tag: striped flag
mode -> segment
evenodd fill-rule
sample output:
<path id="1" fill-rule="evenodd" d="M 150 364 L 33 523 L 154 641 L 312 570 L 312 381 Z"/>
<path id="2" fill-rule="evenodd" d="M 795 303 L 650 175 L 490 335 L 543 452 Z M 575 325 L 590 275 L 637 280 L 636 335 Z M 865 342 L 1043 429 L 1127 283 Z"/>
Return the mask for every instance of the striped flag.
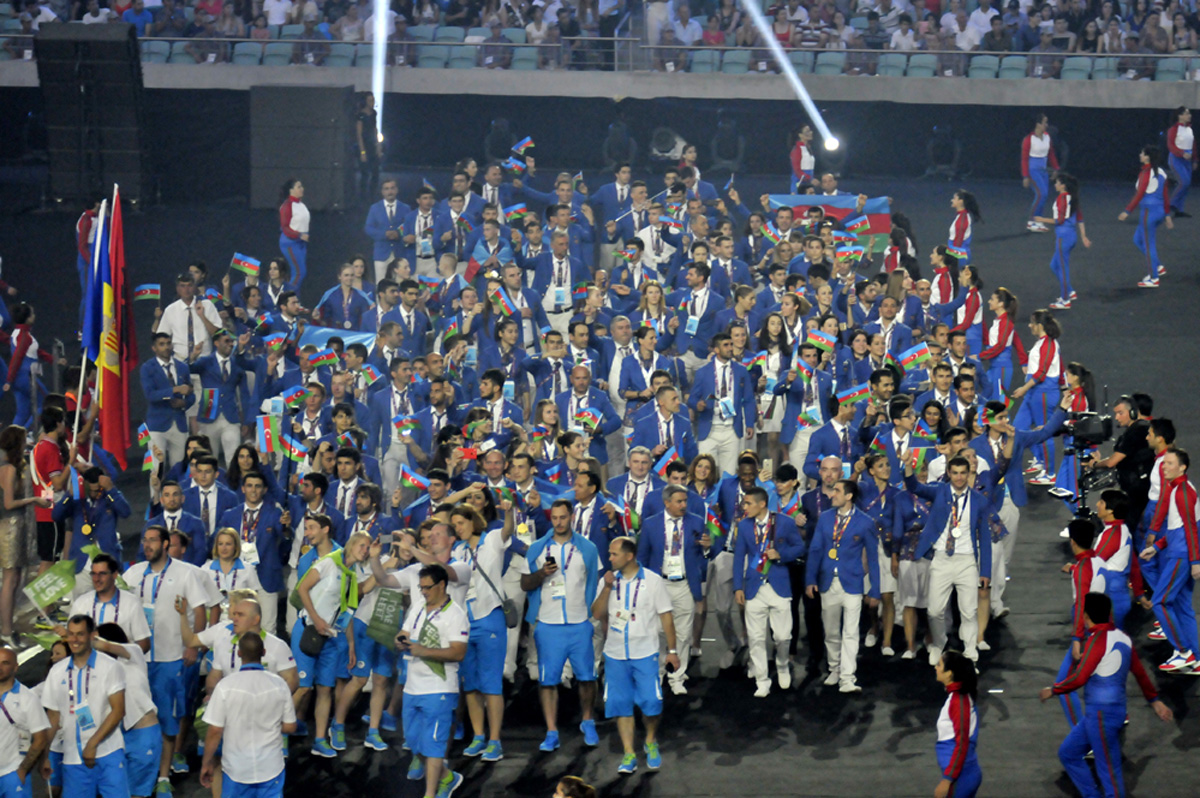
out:
<path id="1" fill-rule="evenodd" d="M 914 447 L 909 450 L 907 460 L 907 464 L 911 467 L 914 472 L 918 472 L 923 467 L 927 465 L 929 458 L 931 452 L 936 452 L 935 447 Z"/>
<path id="2" fill-rule="evenodd" d="M 427 189 L 436 193 L 435 187 L 426 179 L 422 176 L 422 182 L 423 188 Z"/>
<path id="3" fill-rule="evenodd" d="M 159 301 L 161 297 L 161 289 L 160 284 L 143 284 L 135 287 L 133 294 L 134 301 L 141 300 L 150 300 Z"/>
<path id="4" fill-rule="evenodd" d="M 260 261 L 251 257 L 235 252 L 230 263 L 230 268 L 238 270 L 248 275 L 257 277 L 260 272 Z"/>
<path id="5" fill-rule="evenodd" d="M 440 286 L 442 281 L 438 278 L 425 275 L 418 275 L 417 278 L 420 287 L 432 291 L 437 291 Z"/>
<path id="6" fill-rule="evenodd" d="M 536 443 L 540 442 L 546 438 L 550 434 L 548 428 L 538 425 L 540 426 L 534 426 L 530 431 L 529 435 L 531 442 Z"/>
<path id="7" fill-rule="evenodd" d="M 501 163 L 502 168 L 507 171 L 517 174 L 523 174 L 527 168 L 525 163 L 514 158 L 510 157 Z"/>
<path id="8" fill-rule="evenodd" d="M 743 360 L 742 365 L 748 369 L 753 368 L 757 366 L 765 368 L 767 363 L 768 352 L 764 350 L 755 354 L 746 356 Z"/>
<path id="9" fill-rule="evenodd" d="M 308 361 L 315 369 L 324 366 L 334 366 L 339 362 L 336 353 L 329 349 L 324 349 L 312 354 L 308 356 Z"/>
<path id="10" fill-rule="evenodd" d="M 147 423 L 143 423 L 138 427 L 137 434 L 137 441 L 139 445 L 146 446 L 151 438 Z"/>
<path id="11" fill-rule="evenodd" d="M 886 446 L 882 437 L 882 432 L 873 438 L 869 447 L 870 451 L 882 454 L 882 453 L 886 453 Z"/>
<path id="12" fill-rule="evenodd" d="M 632 448 L 633 444 L 634 434 L 634 430 L 631 429 L 630 431 L 624 434 L 624 437 L 627 448 Z"/>
<path id="13" fill-rule="evenodd" d="M 947 253 L 960 260 L 965 260 L 968 256 L 968 252 L 963 248 L 949 245 L 946 247 Z"/>
<path id="14" fill-rule="evenodd" d="M 286 335 L 281 332 L 277 332 L 264 337 L 263 342 L 268 351 L 277 351 L 282 349 L 286 343 Z"/>
<path id="15" fill-rule="evenodd" d="M 532 138 L 527 136 L 512 147 L 512 151 L 522 154 L 528 149 L 535 146 L 535 144 Z"/>
<path id="16" fill-rule="evenodd" d="M 838 260 L 858 260 L 864 257 L 865 253 L 865 249 L 860 245 L 854 244 L 840 246 L 836 249 L 835 258 Z"/>
<path id="17" fill-rule="evenodd" d="M 217 421 L 219 413 L 219 389 L 202 389 L 199 396 L 198 421 L 209 423 Z"/>
<path id="18" fill-rule="evenodd" d="M 827 352 L 833 352 L 836 345 L 836 337 L 818 330 L 814 329 L 809 331 L 806 341 L 820 350 Z"/>
<path id="19" fill-rule="evenodd" d="M 761 229 L 763 237 L 770 241 L 775 245 L 779 244 L 783 239 L 779 232 L 775 228 L 772 224 L 768 223 L 763 225 Z"/>
<path id="20" fill-rule="evenodd" d="M 502 210 L 503 215 L 506 222 L 511 222 L 517 219 L 527 216 L 529 212 L 525 203 L 519 203 L 519 204 L 511 206 Z"/>
<path id="21" fill-rule="evenodd" d="M 713 537 L 719 538 L 726 535 L 726 530 L 719 516 L 714 512 L 712 507 L 706 505 L 706 516 L 705 521 L 706 531 Z"/>
<path id="22" fill-rule="evenodd" d="M 216 302 L 222 299 L 222 294 L 216 287 L 207 287 L 204 292 L 204 298 L 214 302 Z"/>
<path id="23" fill-rule="evenodd" d="M 558 463 L 545 470 L 544 474 L 545 478 L 554 485 L 560 484 L 562 472 L 562 463 Z"/>
<path id="24" fill-rule="evenodd" d="M 844 226 L 847 231 L 854 233 L 860 233 L 869 229 L 870 225 L 869 219 L 864 214 L 851 219 L 847 220 Z"/>
<path id="25" fill-rule="evenodd" d="M 631 263 L 637 260 L 638 252 L 635 248 L 616 250 L 612 253 L 614 257 L 620 258 L 625 261 Z"/>
<path id="26" fill-rule="evenodd" d="M 142 469 L 144 471 L 152 471 L 155 467 L 154 457 L 151 451 L 147 451 L 144 455 Z"/>
<path id="27" fill-rule="evenodd" d="M 805 386 L 810 385 L 814 377 L 815 369 L 802 359 L 797 358 L 794 363 L 794 369 Z"/>
<path id="28" fill-rule="evenodd" d="M 498 286 L 496 290 L 492 293 L 490 298 L 500 312 L 505 316 L 513 316 L 517 311 L 515 304 L 503 286 Z"/>
<path id="29" fill-rule="evenodd" d="M 279 416 L 259 415 L 256 420 L 257 444 L 259 450 L 265 453 L 273 453 L 277 451 L 280 440 L 280 420 Z"/>
<path id="30" fill-rule="evenodd" d="M 857 235 L 852 232 L 836 231 L 832 231 L 832 238 L 835 244 L 857 244 L 859 239 Z"/>
<path id="31" fill-rule="evenodd" d="M 908 370 L 915 365 L 928 360 L 932 357 L 931 353 L 926 343 L 923 342 L 902 353 L 899 358 L 899 364 L 904 370 Z"/>
<path id="32" fill-rule="evenodd" d="M 856 403 L 869 395 L 869 384 L 865 382 L 858 385 L 837 393 L 837 397 L 839 404 Z"/>
<path id="33" fill-rule="evenodd" d="M 444 342 L 451 337 L 458 334 L 460 330 L 457 319 L 452 319 L 442 335 L 443 342 Z"/>
<path id="34" fill-rule="evenodd" d="M 362 369 L 362 373 L 368 385 L 372 385 L 384 376 L 373 366 L 369 364 L 365 364 Z"/>
<path id="35" fill-rule="evenodd" d="M 308 393 L 307 389 L 301 386 L 295 386 L 283 392 L 282 397 L 286 405 L 292 408 L 298 407 L 302 404 Z"/>
<path id="36" fill-rule="evenodd" d="M 671 446 L 662 456 L 659 461 L 655 464 L 655 473 L 665 478 L 667 467 L 673 462 L 682 459 L 677 452 L 675 446 Z"/>
<path id="37" fill-rule="evenodd" d="M 601 419 L 600 415 L 593 409 L 589 408 L 585 408 L 575 414 L 573 421 L 577 424 L 594 431 L 600 423 Z"/>
<path id="38" fill-rule="evenodd" d="M 456 220 L 456 224 L 464 230 L 468 234 L 474 231 L 474 227 L 464 213 L 459 215 L 458 219 Z"/>
<path id="39" fill-rule="evenodd" d="M 923 419 L 920 419 L 915 426 L 913 436 L 919 439 L 929 441 L 936 441 L 937 436 Z"/>
<path id="40" fill-rule="evenodd" d="M 347 447 L 357 449 L 358 447 L 354 438 L 349 431 L 338 434 L 336 441 L 340 449 L 341 448 Z"/>
<path id="41" fill-rule="evenodd" d="M 398 433 L 404 434 L 413 430 L 421 426 L 415 416 L 406 416 L 401 414 L 396 416 L 392 419 L 392 423 Z"/>
<path id="42" fill-rule="evenodd" d="M 660 217 L 659 221 L 664 226 L 671 229 L 674 232 L 680 232 L 683 228 L 683 224 L 684 223 L 668 216 L 666 217 Z"/>
<path id="43" fill-rule="evenodd" d="M 902 379 L 906 373 L 908 371 L 897 358 L 891 352 L 887 352 L 884 359 L 884 366 L 890 365 L 896 369 Z"/>
<path id="44" fill-rule="evenodd" d="M 792 498 L 781 508 L 781 512 L 793 518 L 801 512 L 800 495 L 798 491 L 793 493 Z"/>
<path id="45" fill-rule="evenodd" d="M 280 438 L 280 449 L 285 456 L 290 460 L 294 462 L 302 462 L 308 453 L 308 449 L 302 442 L 295 439 L 286 433 L 281 433 Z"/>
<path id="46" fill-rule="evenodd" d="M 723 191 L 727 192 L 733 187 L 734 183 L 735 174 L 732 172 L 729 179 L 724 187 Z"/>
<path id="47" fill-rule="evenodd" d="M 586 282 L 580 282 L 575 285 L 572 290 L 572 299 L 575 301 L 582 301 L 587 299 L 588 291 L 588 286 Z"/>
<path id="48" fill-rule="evenodd" d="M 821 425 L 822 421 L 815 411 L 812 410 L 801 413 L 797 418 L 797 425 L 801 428 L 808 428 Z"/>

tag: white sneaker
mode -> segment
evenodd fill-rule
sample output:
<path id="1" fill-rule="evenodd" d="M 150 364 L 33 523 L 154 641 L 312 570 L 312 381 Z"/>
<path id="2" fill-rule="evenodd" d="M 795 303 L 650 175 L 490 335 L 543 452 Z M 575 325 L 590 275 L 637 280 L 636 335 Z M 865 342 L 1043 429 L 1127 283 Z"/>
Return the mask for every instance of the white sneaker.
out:
<path id="1" fill-rule="evenodd" d="M 1003 607 L 1000 609 L 992 613 L 994 619 L 1002 619 L 1010 614 L 1010 609 L 1007 607 Z"/>
<path id="2" fill-rule="evenodd" d="M 1176 651 L 1174 655 L 1166 662 L 1159 666 L 1159 671 L 1186 673 L 1191 671 L 1197 667 L 1197 659 L 1191 651 L 1181 652 Z"/>
<path id="3" fill-rule="evenodd" d="M 719 661 L 719 670 L 725 670 L 733 666 L 736 656 L 734 651 L 730 650 L 726 650 L 722 655 Z"/>
<path id="4" fill-rule="evenodd" d="M 977 651 L 990 651 L 992 646 L 985 641 L 980 640 L 977 645 Z"/>
<path id="5" fill-rule="evenodd" d="M 1069 533 L 1069 529 L 1064 527 L 1059 533 L 1059 537 L 1063 539 L 1069 539 L 1070 535 Z"/>
<path id="6" fill-rule="evenodd" d="M 886 657 L 892 657 L 895 653 L 894 649 L 890 646 L 884 646 L 881 650 L 881 654 Z"/>
<path id="7" fill-rule="evenodd" d="M 1027 480 L 1027 484 L 1035 486 L 1054 486 L 1056 481 L 1054 477 L 1044 472 Z"/>
<path id="8" fill-rule="evenodd" d="M 841 684 L 839 688 L 839 692 L 845 694 L 862 693 L 862 688 L 853 682 L 847 683 Z"/>
<path id="9" fill-rule="evenodd" d="M 1152 640 L 1161 641 L 1166 640 L 1166 636 L 1158 622 L 1155 622 L 1152 630 L 1148 635 L 1148 639 Z"/>
<path id="10" fill-rule="evenodd" d="M 973 662 L 977 662 L 979 657 L 978 656 L 978 648 L 973 648 L 964 652 L 964 656 L 969 660 Z"/>
<path id="11" fill-rule="evenodd" d="M 832 686 L 837 685 L 840 679 L 839 671 L 833 670 L 835 671 L 830 671 L 823 683 L 826 686 Z"/>
<path id="12" fill-rule="evenodd" d="M 865 648 L 871 648 L 875 646 L 878 640 L 877 635 L 873 632 L 868 632 L 865 637 L 863 644 Z"/>
<path id="13" fill-rule="evenodd" d="M 762 684 L 758 686 L 754 694 L 754 698 L 764 698 L 769 696 L 770 692 L 770 685 L 769 684 Z"/>
<path id="14" fill-rule="evenodd" d="M 902 653 L 901 658 L 903 660 L 911 660 L 915 659 L 916 652 L 912 650 L 906 650 Z"/>
<path id="15" fill-rule="evenodd" d="M 1153 278 L 1148 275 L 1137 283 L 1138 288 L 1157 289 L 1159 286 L 1159 279 Z"/>
<path id="16" fill-rule="evenodd" d="M 931 646 L 928 651 L 929 652 L 928 659 L 930 666 L 936 667 L 942 656 L 942 649 Z"/>
<path id="17" fill-rule="evenodd" d="M 687 690 L 685 685 L 681 682 L 669 680 L 670 689 L 673 695 L 687 695 Z"/>
<path id="18" fill-rule="evenodd" d="M 782 690 L 787 690 L 791 688 L 792 684 L 792 674 L 791 676 L 790 664 L 778 670 L 777 675 L 779 686 Z"/>

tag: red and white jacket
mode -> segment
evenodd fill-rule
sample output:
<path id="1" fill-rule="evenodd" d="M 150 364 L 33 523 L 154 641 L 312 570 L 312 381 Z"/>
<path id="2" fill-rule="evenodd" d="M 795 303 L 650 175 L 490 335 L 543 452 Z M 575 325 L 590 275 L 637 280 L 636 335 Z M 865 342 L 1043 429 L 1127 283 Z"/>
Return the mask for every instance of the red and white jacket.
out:
<path id="1" fill-rule="evenodd" d="M 1048 378 L 1057 384 L 1061 375 L 1061 354 L 1056 340 L 1047 336 L 1042 336 L 1028 351 L 1026 370 L 1027 375 L 1039 384 Z"/>
<path id="2" fill-rule="evenodd" d="M 91 209 L 83 211 L 76 224 L 77 244 L 77 250 L 80 257 L 90 261 L 91 255 L 91 248 L 94 241 L 95 230 L 94 223 L 97 213 Z"/>
<path id="3" fill-rule="evenodd" d="M 1066 192 L 1061 192 L 1057 196 L 1052 209 L 1054 221 L 1056 225 L 1061 225 L 1069 223 L 1077 223 L 1083 221 L 1081 210 L 1074 208 L 1072 203 L 1070 194 Z"/>
<path id="4" fill-rule="evenodd" d="M 982 324 L 983 316 L 983 308 L 978 289 L 971 286 L 962 306 L 958 308 L 956 314 L 957 324 L 951 331 L 965 331 L 977 324 Z"/>
<path id="5" fill-rule="evenodd" d="M 931 303 L 936 305 L 941 304 L 946 304 L 952 301 L 954 297 L 954 286 L 952 277 L 949 268 L 942 266 L 934 269 L 935 276 L 934 276 L 931 287 Z"/>
<path id="6" fill-rule="evenodd" d="M 1188 561 L 1192 563 L 1200 562 L 1200 538 L 1197 527 L 1198 502 L 1196 489 L 1187 479 L 1185 474 L 1163 484 L 1163 492 L 1150 525 L 1150 530 L 1157 535 L 1171 529 L 1183 529 Z M 1167 535 L 1162 535 L 1155 540 L 1154 545 L 1161 550 L 1168 546 Z"/>
<path id="7" fill-rule="evenodd" d="M 993 321 L 989 329 L 985 331 L 983 344 L 985 348 L 978 355 L 981 360 L 993 360 L 1011 346 L 1019 362 L 1023 363 L 1027 362 L 1027 355 L 1022 342 L 1016 332 L 1015 326 L 1005 312 L 1000 312 Z"/>
<path id="8" fill-rule="evenodd" d="M 1144 164 L 1141 169 L 1136 185 L 1135 195 L 1125 209 L 1127 213 L 1133 213 L 1146 194 L 1162 193 L 1164 213 L 1170 214 L 1170 202 L 1168 194 L 1165 190 L 1166 174 L 1161 168 L 1154 168 L 1148 164 Z"/>
<path id="9" fill-rule="evenodd" d="M 943 777 L 954 781 L 959 777 L 977 740 L 978 730 L 978 717 L 974 701 L 969 694 L 961 689 L 961 684 L 954 682 L 946 685 L 948 696 L 942 708 L 937 721 L 937 748 L 941 751 L 948 751 L 947 764 L 943 770 Z"/>
<path id="10" fill-rule="evenodd" d="M 1170 153 L 1179 158 L 1190 161 L 1194 159 L 1194 135 L 1190 125 L 1176 124 L 1167 130 L 1166 138 L 1167 146 Z"/>
<path id="11" fill-rule="evenodd" d="M 310 214 L 307 208 L 301 200 L 289 196 L 280 207 L 280 220 L 281 232 L 290 239 L 300 240 L 301 235 L 309 233 Z"/>
<path id="12" fill-rule="evenodd" d="M 1047 164 L 1051 169 L 1058 170 L 1059 166 L 1051 142 L 1051 138 L 1048 133 L 1044 133 L 1039 137 L 1031 132 L 1023 140 L 1022 145 L 1021 168 L 1022 176 L 1026 178 L 1030 176 L 1029 164 L 1030 158 L 1047 158 Z"/>
<path id="13" fill-rule="evenodd" d="M 12 355 L 9 365 L 7 383 L 12 384 L 15 380 L 16 376 L 26 358 L 47 363 L 53 362 L 50 353 L 40 350 L 36 338 L 32 335 L 29 325 L 25 324 L 16 325 L 11 337 Z"/>
<path id="14" fill-rule="evenodd" d="M 966 210 L 962 210 L 957 213 L 949 229 L 949 240 L 952 245 L 957 247 L 961 247 L 965 241 L 971 237 L 972 229 L 972 224 L 970 213 Z"/>

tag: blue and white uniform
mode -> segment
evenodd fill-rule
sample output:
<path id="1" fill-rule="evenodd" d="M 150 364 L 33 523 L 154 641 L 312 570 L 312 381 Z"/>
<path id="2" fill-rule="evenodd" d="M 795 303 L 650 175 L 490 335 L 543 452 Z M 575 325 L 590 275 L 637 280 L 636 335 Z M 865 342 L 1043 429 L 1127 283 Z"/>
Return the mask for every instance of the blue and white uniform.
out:
<path id="1" fill-rule="evenodd" d="M 950 794 L 958 798 L 974 798 L 983 778 L 976 754 L 978 735 L 978 715 L 974 699 L 962 689 L 960 683 L 952 682 L 946 686 L 948 697 L 942 708 L 937 721 L 937 733 L 936 754 L 942 777 L 953 782 Z"/>
<path id="2" fill-rule="evenodd" d="M 1137 215 L 1137 226 L 1133 238 L 1134 245 L 1143 253 L 1149 278 L 1153 280 L 1158 280 L 1160 263 L 1156 246 L 1156 230 L 1170 212 L 1169 203 L 1166 193 L 1166 174 L 1162 169 L 1145 163 L 1141 169 L 1136 186 L 1135 196 L 1125 208 L 1126 213 Z"/>

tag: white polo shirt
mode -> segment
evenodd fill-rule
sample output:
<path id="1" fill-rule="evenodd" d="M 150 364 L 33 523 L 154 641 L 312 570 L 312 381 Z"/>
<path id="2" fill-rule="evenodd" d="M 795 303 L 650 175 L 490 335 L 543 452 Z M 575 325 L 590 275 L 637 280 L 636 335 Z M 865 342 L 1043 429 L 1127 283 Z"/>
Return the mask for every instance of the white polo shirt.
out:
<path id="1" fill-rule="evenodd" d="M 952 490 L 951 495 L 951 504 L 962 508 L 958 520 L 957 526 L 952 526 L 954 520 L 953 513 L 948 517 L 945 528 L 939 536 L 934 546 L 935 557 L 946 556 L 947 539 L 949 535 L 954 534 L 954 556 L 973 554 L 973 542 L 970 530 L 971 503 L 973 498 L 968 487 L 961 496 Z"/>
<path id="2" fill-rule="evenodd" d="M 183 652 L 179 614 L 175 608 L 175 598 L 182 596 L 187 600 L 190 609 L 208 605 L 209 593 L 193 574 L 194 566 L 169 558 L 162 570 L 155 574 L 148 562 L 136 563 L 122 575 L 125 582 L 140 600 L 151 632 L 150 662 L 170 662 L 182 660 Z"/>
<path id="3" fill-rule="evenodd" d="M 389 589 L 377 586 L 364 596 L 360 589 L 359 605 L 354 614 L 355 619 L 369 624 L 381 591 Z M 369 563 L 357 563 L 355 569 L 360 585 L 373 575 Z M 385 570 L 385 574 L 398 578 L 401 571 L 397 570 L 389 571 Z"/>
<path id="4" fill-rule="evenodd" d="M 120 644 L 129 653 L 129 658 L 115 658 L 120 666 L 125 677 L 125 713 L 122 723 L 123 730 L 128 731 L 135 727 L 149 712 L 157 710 L 151 695 L 145 656 L 140 647 L 135 644 Z"/>
<path id="5" fill-rule="evenodd" d="M 229 674 L 218 683 L 205 711 L 205 719 L 210 725 L 223 727 L 222 769 L 232 780 L 241 784 L 257 784 L 271 780 L 284 770 L 282 724 L 296 721 L 291 694 L 287 684 L 276 674 L 255 667 Z"/>
<path id="6" fill-rule="evenodd" d="M 456 556 L 470 569 L 469 586 L 466 598 L 468 618 L 474 621 L 481 620 L 503 604 L 503 600 L 497 591 L 502 590 L 501 584 L 506 543 L 500 530 L 492 530 L 485 533 L 473 553 L 466 543 L 458 545 L 455 550 Z M 484 573 L 490 578 L 493 589 L 484 577 Z"/>
<path id="7" fill-rule="evenodd" d="M 0 778 L 16 770 L 22 762 L 23 756 L 28 750 L 31 734 L 51 728 L 36 691 L 14 681 L 12 689 L 0 696 L 1 715 L 0 722 Z"/>
<path id="8" fill-rule="evenodd" d="M 229 674 L 237 671 L 242 664 L 237 647 L 233 640 L 233 622 L 208 627 L 197 635 L 200 640 L 212 653 L 212 670 Z M 272 633 L 267 633 L 263 639 L 265 649 L 262 664 L 267 672 L 278 674 L 296 667 L 290 646 Z"/>
<path id="9" fill-rule="evenodd" d="M 454 579 L 447 583 L 447 594 L 459 608 L 465 607 L 471 574 L 469 566 L 452 556 L 450 561 L 442 566 L 447 570 L 448 574 L 453 573 Z M 401 585 L 401 590 L 410 594 L 413 605 L 424 604 L 419 588 L 419 572 L 425 566 L 418 561 L 413 563 L 395 574 Z"/>
<path id="10" fill-rule="evenodd" d="M 451 599 L 441 607 L 428 611 L 424 601 L 416 601 L 407 614 L 402 628 L 408 631 L 413 642 L 419 643 L 422 630 L 427 622 L 431 622 L 438 633 L 438 641 L 434 648 L 447 648 L 453 642 L 467 643 L 469 636 L 469 623 L 466 613 Z M 405 652 L 404 657 L 408 665 L 407 680 L 404 687 L 404 694 L 423 695 L 447 693 L 458 694 L 458 662 L 436 663 L 444 667 L 444 677 L 423 660 Z"/>
<path id="11" fill-rule="evenodd" d="M 551 577 L 545 580 L 540 588 L 541 598 L 537 621 L 551 625 L 578 624 L 590 619 L 591 613 L 586 600 L 586 588 L 587 570 L 582 552 L 570 541 L 563 544 L 557 544 L 551 541 L 529 565 L 531 573 L 542 568 L 547 555 L 551 555 L 556 559 L 559 570 Z"/>
<path id="12" fill-rule="evenodd" d="M 54 665 L 48 675 L 42 698 L 43 708 L 58 712 L 60 725 L 63 730 L 65 765 L 82 765 L 82 750 L 101 726 L 111 710 L 110 697 L 124 692 L 126 686 L 123 669 L 110 657 L 94 650 L 85 668 L 75 668 L 74 657 L 69 657 Z M 119 727 L 96 746 L 96 757 L 100 758 L 123 750 L 123 735 Z M 93 722 L 89 729 L 77 728 L 76 722 L 78 715 L 75 710 L 82 705 L 89 707 Z"/>
<path id="13" fill-rule="evenodd" d="M 92 617 L 97 626 L 106 623 L 115 623 L 123 630 L 130 641 L 140 641 L 150 637 L 150 630 L 142 604 L 136 595 L 127 591 L 117 590 L 110 602 L 99 601 L 96 591 L 92 590 L 76 598 L 72 604 L 69 615 L 87 615 Z"/>
<path id="14" fill-rule="evenodd" d="M 604 648 L 604 655 L 619 660 L 634 660 L 646 658 L 658 654 L 661 628 L 660 614 L 672 611 L 672 601 L 665 588 L 664 580 L 657 574 L 642 567 L 631 580 L 618 573 L 608 599 L 608 631 Z M 603 589 L 603 578 L 599 587 Z"/>
<path id="15" fill-rule="evenodd" d="M 343 575 L 335 562 L 328 557 L 323 557 L 315 562 L 311 569 L 319 575 L 317 583 L 311 587 L 309 594 L 312 604 L 318 615 L 328 623 L 333 623 L 337 618 L 341 602 L 341 595 L 345 588 Z M 308 610 L 300 610 L 300 618 L 309 619 Z"/>
<path id="16" fill-rule="evenodd" d="M 214 560 L 207 561 L 201 572 L 208 582 L 211 582 L 215 589 L 221 594 L 223 604 L 227 599 L 228 593 L 236 589 L 247 589 L 261 592 L 263 588 L 258 578 L 255 566 L 243 563 L 241 559 L 236 558 L 228 574 L 223 571 L 219 562 Z"/>
<path id="17" fill-rule="evenodd" d="M 60 754 L 63 752 L 64 748 L 62 723 L 49 745 L 49 751 Z M 48 683 L 44 681 L 32 688 L 33 693 L 37 696 L 37 701 L 39 706 L 43 706 L 42 701 Z"/>

